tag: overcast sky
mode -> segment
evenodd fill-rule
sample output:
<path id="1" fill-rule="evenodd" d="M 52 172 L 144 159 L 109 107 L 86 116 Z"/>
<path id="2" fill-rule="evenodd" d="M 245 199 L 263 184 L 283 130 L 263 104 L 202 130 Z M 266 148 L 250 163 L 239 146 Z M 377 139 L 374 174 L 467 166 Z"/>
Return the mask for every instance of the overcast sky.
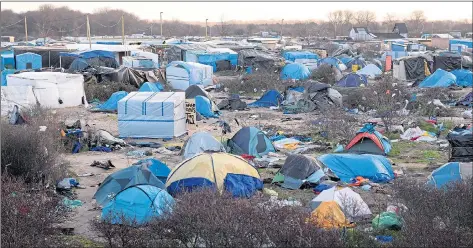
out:
<path id="1" fill-rule="evenodd" d="M 139 3 L 135 2 L 52 2 L 51 4 L 58 6 L 66 6 L 86 13 L 90 13 L 97 9 L 105 7 L 120 9 L 133 13 L 143 19 L 159 20 L 159 12 L 163 12 L 163 19 L 168 20 L 176 19 L 184 21 L 194 21 L 203 22 L 207 18 L 211 21 L 220 21 L 222 14 L 225 20 L 240 20 L 244 21 L 259 20 L 304 20 L 308 19 L 322 20 L 327 18 L 328 12 L 341 9 L 349 9 L 354 11 L 363 10 L 374 11 L 381 22 L 387 13 L 394 13 L 402 19 L 408 17 L 413 10 L 424 10 L 427 20 L 457 20 L 472 19 L 473 2 L 467 2 L 348 2 L 244 2 L 143 2 Z M 22 12 L 36 9 L 42 4 L 48 2 L 1 2 L 1 9 L 10 9 L 16 12 Z"/>

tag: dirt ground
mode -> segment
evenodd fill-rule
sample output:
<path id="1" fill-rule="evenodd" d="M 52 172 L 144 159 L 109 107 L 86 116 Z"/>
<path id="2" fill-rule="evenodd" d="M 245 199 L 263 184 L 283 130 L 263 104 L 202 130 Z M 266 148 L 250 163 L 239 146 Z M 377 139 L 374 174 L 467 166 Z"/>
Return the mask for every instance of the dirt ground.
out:
<path id="1" fill-rule="evenodd" d="M 131 165 L 141 159 L 147 157 L 135 158 L 126 155 L 129 151 L 143 149 L 132 147 L 126 147 L 121 150 L 109 153 L 88 151 L 75 154 L 64 154 L 65 159 L 70 162 L 70 169 L 72 176 L 78 178 L 81 185 L 85 186 L 85 189 L 76 189 L 77 198 L 83 202 L 82 206 L 75 209 L 70 219 L 63 224 L 64 227 L 73 227 L 74 234 L 96 240 L 96 234 L 90 229 L 90 221 L 100 216 L 100 211 L 95 204 L 92 198 L 97 189 L 97 185 L 105 179 L 109 174 Z M 311 135 L 311 131 L 308 125 L 309 121 L 318 117 L 313 113 L 285 115 L 280 111 L 263 108 L 259 108 L 246 111 L 223 111 L 220 119 L 230 124 L 232 130 L 231 134 L 222 135 L 216 119 L 200 120 L 194 130 L 189 130 L 189 134 L 196 131 L 207 131 L 219 140 L 225 140 L 232 137 L 242 126 L 255 126 L 263 130 L 283 131 L 287 134 Z M 404 171 L 404 176 L 414 177 L 425 181 L 429 173 L 435 168 L 446 162 L 448 158 L 446 150 L 438 150 L 439 145 L 417 142 L 401 142 L 393 145 L 399 149 L 399 154 L 389 158 L 396 162 L 392 169 Z M 117 115 L 112 113 L 105 113 L 91 112 L 83 108 L 68 108 L 68 109 L 55 110 L 59 120 L 74 119 L 72 120 L 82 119 L 93 129 L 105 129 L 113 135 L 118 137 L 118 130 Z M 391 184 L 384 185 L 381 191 L 364 191 L 358 188 L 353 188 L 355 192 L 359 192 L 374 214 L 384 211 L 391 198 L 390 190 Z M 312 189 L 294 190 L 289 190 L 270 184 L 265 184 L 265 187 L 277 191 L 280 199 L 291 199 L 300 201 L 305 207 L 315 196 Z M 153 153 L 153 157 L 157 158 L 172 168 L 182 161 L 182 157 L 177 154 L 167 155 Z M 189 135 L 185 135 L 166 142 L 161 139 L 153 140 L 165 146 L 182 146 Z M 109 159 L 116 168 L 108 170 L 90 166 L 95 160 L 104 162 Z M 258 169 L 263 180 L 273 178 L 277 171 L 274 167 L 266 169 Z M 466 123 L 463 119 L 455 117 L 455 123 Z M 222 93 L 212 95 L 217 99 L 224 97 Z M 305 155 L 315 156 L 321 153 L 310 153 Z M 92 176 L 80 176 L 87 173 L 92 173 Z M 293 119 L 282 121 L 289 116 Z M 435 151 L 434 155 L 425 151 Z M 436 158 L 428 158 L 432 155 Z"/>

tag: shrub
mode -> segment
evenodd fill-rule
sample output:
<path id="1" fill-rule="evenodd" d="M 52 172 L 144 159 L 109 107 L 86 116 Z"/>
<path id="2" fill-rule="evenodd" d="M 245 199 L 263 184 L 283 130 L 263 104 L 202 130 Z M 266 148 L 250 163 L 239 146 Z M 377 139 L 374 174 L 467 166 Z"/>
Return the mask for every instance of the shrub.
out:
<path id="1" fill-rule="evenodd" d="M 90 101 L 97 99 L 100 101 L 105 101 L 114 93 L 118 91 L 124 91 L 129 92 L 136 91 L 139 89 L 132 85 L 115 82 L 103 81 L 105 82 L 97 83 L 92 82 L 90 83 L 86 83 L 84 88 L 85 90 L 86 98 Z"/>
<path id="2" fill-rule="evenodd" d="M 407 207 L 407 211 L 402 214 L 405 224 L 395 244 L 402 247 L 417 247 L 421 246 L 426 247 L 471 247 L 473 244 L 473 225 L 472 198 L 473 200 L 472 180 L 470 179 L 463 182 L 453 183 L 444 189 L 436 189 L 412 180 L 407 179 L 403 180 L 397 180 L 395 184 L 395 190 L 397 199 Z"/>
<path id="3" fill-rule="evenodd" d="M 333 85 L 336 83 L 336 75 L 334 70 L 331 65 L 327 64 L 322 64 L 313 71 L 311 75 L 311 79 L 328 84 Z"/>
<path id="4" fill-rule="evenodd" d="M 227 88 L 229 93 L 233 93 L 238 94 L 242 92 L 248 94 L 255 94 L 254 89 L 256 89 L 256 92 L 261 92 L 266 90 L 275 89 L 279 91 L 285 90 L 286 85 L 283 81 L 279 79 L 279 74 L 265 71 L 257 72 L 247 75 L 243 75 L 237 79 L 227 80 L 222 82 L 222 87 Z"/>
<path id="5" fill-rule="evenodd" d="M 57 123 L 47 109 L 36 107 L 22 112 L 25 113 L 28 124 L 20 125 L 12 125 L 2 120 L 1 158 L 1 168 L 2 172 L 16 177 L 20 177 L 28 183 L 33 182 L 46 181 L 48 178 L 50 182 L 54 182 L 65 177 L 67 169 L 63 162 L 59 159 L 59 153 L 63 146 L 62 145 L 59 129 L 59 123 Z M 48 128 L 44 131 L 39 131 L 39 126 L 45 126 Z"/>
<path id="6" fill-rule="evenodd" d="M 340 108 L 333 107 L 323 112 L 325 113 L 315 120 L 311 120 L 310 125 L 312 127 L 312 131 L 326 139 L 336 141 L 334 142 L 348 143 L 349 140 L 355 136 L 356 131 L 357 121 L 354 117 L 350 115 Z"/>
<path id="7" fill-rule="evenodd" d="M 50 190 L 45 189 L 37 184 L 26 184 L 20 179 L 2 175 L 1 199 L 1 217 L 2 221 L 1 230 L 2 233 L 1 242 L 2 247 L 39 247 L 54 246 L 54 240 L 51 235 L 55 234 L 53 229 L 53 225 L 60 222 L 63 218 L 66 212 L 61 206 L 59 197 Z"/>

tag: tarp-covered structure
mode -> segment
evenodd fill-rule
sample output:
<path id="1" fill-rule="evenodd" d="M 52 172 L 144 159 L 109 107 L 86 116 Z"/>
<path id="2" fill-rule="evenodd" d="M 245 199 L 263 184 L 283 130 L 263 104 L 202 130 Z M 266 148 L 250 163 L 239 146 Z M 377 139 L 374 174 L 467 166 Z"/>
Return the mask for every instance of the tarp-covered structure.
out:
<path id="1" fill-rule="evenodd" d="M 140 87 L 138 91 L 143 92 L 159 92 L 165 89 L 163 87 L 160 83 L 154 83 L 146 82 L 144 83 L 143 83 L 141 87 Z"/>
<path id="2" fill-rule="evenodd" d="M 160 163 L 150 163 L 142 161 L 144 162 L 139 162 L 131 166 L 115 172 L 109 175 L 100 185 L 93 197 L 99 205 L 104 206 L 112 200 L 119 192 L 136 185 L 151 185 L 165 190 L 165 184 L 157 177 L 162 175 L 161 172 L 169 170 L 163 169 L 164 164 Z"/>
<path id="3" fill-rule="evenodd" d="M 155 83 L 159 82 L 164 83 L 165 81 L 163 74 L 159 69 L 150 70 L 146 71 L 136 69 L 128 67 L 121 67 L 117 69 L 106 73 L 101 75 L 101 78 L 105 79 L 109 81 L 136 86 L 134 87 L 139 88 L 143 85 L 142 84 L 146 82 Z"/>
<path id="4" fill-rule="evenodd" d="M 120 137 L 139 138 L 171 138 L 183 135 L 186 131 L 185 96 L 184 92 L 132 92 L 118 102 L 118 128 Z"/>
<path id="5" fill-rule="evenodd" d="M 350 73 L 346 75 L 340 80 L 336 83 L 336 86 L 343 87 L 358 87 L 362 85 L 366 85 L 365 86 L 368 84 L 366 76 L 354 73 Z"/>
<path id="6" fill-rule="evenodd" d="M 97 106 L 97 109 L 101 111 L 111 111 L 109 112 L 117 111 L 118 105 L 118 103 L 120 100 L 128 95 L 128 92 L 124 91 L 119 91 L 112 94 L 107 101 L 104 102 L 104 103 Z"/>
<path id="7" fill-rule="evenodd" d="M 252 103 L 248 104 L 249 107 L 264 107 L 279 106 L 279 105 L 283 100 L 283 98 L 281 94 L 276 90 L 268 90 L 270 91 L 266 91 L 262 97 L 258 100 Z"/>
<path id="8" fill-rule="evenodd" d="M 285 188 L 294 189 L 299 189 L 305 181 L 315 184 L 319 182 L 321 179 L 325 178 L 325 174 L 322 168 L 315 159 L 304 155 L 294 154 L 290 154 L 287 158 L 283 166 L 278 172 L 274 178 L 272 182 L 275 183 L 275 182 L 282 183 L 281 186 Z"/>
<path id="9" fill-rule="evenodd" d="M 310 112 L 316 109 L 324 110 L 332 106 L 342 106 L 342 95 L 336 90 L 332 88 L 329 84 L 321 83 L 315 81 L 309 80 L 303 86 L 293 87 L 292 86 L 287 88 L 284 94 L 284 99 L 286 99 L 282 102 L 283 108 L 284 113 L 303 113 Z"/>
<path id="10" fill-rule="evenodd" d="M 364 154 L 357 154 L 341 153 L 339 154 L 326 154 L 318 157 L 318 160 L 323 163 L 323 165 L 327 167 L 342 181 L 347 183 L 359 176 L 366 178 L 374 182 L 387 182 L 394 179 L 394 173 L 391 165 L 389 161 L 386 157 L 380 155 Z"/>
<path id="11" fill-rule="evenodd" d="M 472 178 L 473 170 L 473 162 L 449 162 L 438 168 L 433 171 L 428 178 L 428 185 L 431 185 L 437 188 L 441 188 L 447 185 L 451 184 Z"/>
<path id="12" fill-rule="evenodd" d="M 32 70 L 41 69 L 42 67 L 42 56 L 34 53 L 27 52 L 27 53 L 20 54 L 15 56 L 16 64 L 16 69 L 19 70 Z"/>
<path id="13" fill-rule="evenodd" d="M 181 90 L 186 90 L 189 86 L 194 85 L 200 85 L 205 86 L 212 85 L 213 81 L 213 72 L 211 66 L 197 63 L 189 62 L 177 61 L 173 61 L 167 65 L 166 70 L 166 75 L 167 81 L 174 89 Z"/>
<path id="14" fill-rule="evenodd" d="M 433 65 L 435 71 L 439 69 L 449 71 L 457 69 L 461 69 L 462 58 L 460 54 L 448 52 L 445 52 L 433 57 L 434 62 Z"/>
<path id="15" fill-rule="evenodd" d="M 311 74 L 309 68 L 304 65 L 300 63 L 289 63 L 291 64 L 286 64 L 283 68 L 280 74 L 280 78 L 283 80 L 290 80 L 292 79 L 297 80 L 301 80 L 309 78 Z"/>
<path id="16" fill-rule="evenodd" d="M 463 69 L 459 69 L 451 71 L 452 74 L 456 76 L 456 85 L 464 87 L 472 87 L 473 85 L 473 75 L 472 71 Z"/>
<path id="17" fill-rule="evenodd" d="M 302 63 L 307 60 L 315 60 L 315 61 L 319 59 L 318 55 L 311 52 L 305 51 L 287 51 L 283 53 L 283 55 L 284 59 L 290 61 L 298 63 Z"/>
<path id="18" fill-rule="evenodd" d="M 276 64 L 278 60 L 276 57 L 264 52 L 258 50 L 250 49 L 243 49 L 238 52 L 238 65 L 242 67 L 247 67 L 251 66 L 253 70 L 263 70 L 267 71 L 272 70 L 276 67 Z"/>
<path id="19" fill-rule="evenodd" d="M 431 74 L 430 70 L 429 61 L 425 57 L 421 56 L 411 56 L 407 57 L 403 57 L 393 61 L 393 77 L 402 80 L 422 80 Z"/>
<path id="20" fill-rule="evenodd" d="M 85 50 L 87 51 L 67 52 L 60 52 L 61 59 L 61 63 L 63 57 L 69 57 L 74 58 L 73 62 L 69 65 L 69 71 L 81 71 L 85 70 L 90 67 L 105 67 L 117 69 L 119 66 L 116 60 L 116 56 L 114 52 L 101 50 Z"/>
<path id="21" fill-rule="evenodd" d="M 260 157 L 269 153 L 270 152 L 275 152 L 275 148 L 269 138 L 260 130 L 255 127 L 242 127 L 229 141 L 228 139 L 227 145 L 230 149 L 230 153 L 238 155 L 246 154 L 257 157 Z"/>
<path id="22" fill-rule="evenodd" d="M 441 69 L 437 69 L 434 73 L 424 79 L 418 86 L 418 87 L 423 88 L 446 88 L 452 86 L 456 84 L 456 76 L 453 74 L 447 71 Z"/>
<path id="23" fill-rule="evenodd" d="M 382 70 L 375 65 L 373 64 L 369 64 L 363 68 L 362 69 L 357 71 L 356 73 L 361 75 L 365 75 L 368 77 L 373 79 L 382 74 Z"/>
<path id="24" fill-rule="evenodd" d="M 257 170 L 249 164 L 243 158 L 233 155 L 225 153 L 202 153 L 184 161 L 175 167 L 171 172 L 166 183 L 166 188 L 171 195 L 175 195 L 182 192 L 191 191 L 200 188 L 207 187 L 215 189 L 221 192 L 226 191 L 237 197 L 250 197 L 263 188 L 263 183 Z"/>
<path id="25" fill-rule="evenodd" d="M 202 96 L 210 100 L 210 101 L 212 105 L 212 112 L 214 112 L 214 113 L 219 111 L 219 109 L 215 103 L 212 98 L 203 88 L 198 85 L 190 85 L 185 91 L 185 95 L 186 99 L 194 99 L 198 96 Z"/>
<path id="26" fill-rule="evenodd" d="M 102 219 L 113 224 L 140 225 L 148 223 L 155 219 L 171 212 L 175 202 L 171 195 L 168 194 L 166 190 L 152 185 L 134 185 L 123 190 L 117 193 L 115 197 L 103 207 L 101 215 Z"/>
<path id="27" fill-rule="evenodd" d="M 7 100 L 13 102 L 24 102 L 28 106 L 39 104 L 43 107 L 52 108 L 61 108 L 88 105 L 84 88 L 84 77 L 80 74 L 72 74 L 56 72 L 25 72 L 21 73 L 7 75 L 8 86 L 4 86 L 7 93 L 6 96 Z M 16 91 L 16 95 L 12 93 Z"/>
<path id="28" fill-rule="evenodd" d="M 461 128 L 456 128 L 446 136 L 447 139 L 450 145 L 451 149 L 451 153 L 449 161 L 462 162 L 473 162 L 473 135 L 471 129 Z"/>
<path id="29" fill-rule="evenodd" d="M 367 154 L 386 155 L 390 152 L 392 147 L 390 142 L 388 138 L 384 137 L 382 134 L 375 130 L 375 124 L 371 123 L 366 123 L 357 133 L 355 137 L 349 142 L 345 148 L 346 152 L 351 153 Z"/>
<path id="30" fill-rule="evenodd" d="M 328 64 L 336 68 L 341 71 L 343 71 L 347 69 L 346 65 L 341 61 L 337 58 L 333 57 L 326 57 L 328 58 L 324 58 L 317 61 L 318 66 L 322 65 L 323 64 Z"/>
<path id="31" fill-rule="evenodd" d="M 189 62 L 193 62 L 211 66 L 213 68 L 213 72 L 219 71 L 230 70 L 236 68 L 238 61 L 238 53 L 230 49 L 226 48 L 217 48 L 209 47 L 205 50 L 187 50 L 185 53 L 185 57 L 184 61 Z"/>
<path id="32" fill-rule="evenodd" d="M 206 132 L 203 131 L 195 133 L 187 140 L 183 146 L 181 153 L 184 159 L 188 159 L 198 154 L 206 152 L 226 152 L 226 150 L 222 143 L 217 140 L 210 134 Z"/>

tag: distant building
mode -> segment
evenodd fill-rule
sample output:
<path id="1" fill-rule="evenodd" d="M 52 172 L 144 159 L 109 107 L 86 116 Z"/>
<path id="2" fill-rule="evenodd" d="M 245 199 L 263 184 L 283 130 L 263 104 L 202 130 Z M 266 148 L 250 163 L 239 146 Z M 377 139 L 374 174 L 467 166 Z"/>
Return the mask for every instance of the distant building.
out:
<path id="1" fill-rule="evenodd" d="M 404 39 L 405 37 L 397 33 L 371 33 L 371 35 L 375 37 L 372 38 L 380 40 L 395 39 Z"/>
<path id="2" fill-rule="evenodd" d="M 408 31 L 407 27 L 405 23 L 395 23 L 394 27 L 392 31 L 394 33 L 398 34 L 403 37 L 406 38 L 408 38 Z"/>
<path id="3" fill-rule="evenodd" d="M 374 38 L 369 31 L 367 27 L 352 27 L 351 31 L 350 29 L 349 37 L 355 41 L 362 41 L 371 40 Z"/>

